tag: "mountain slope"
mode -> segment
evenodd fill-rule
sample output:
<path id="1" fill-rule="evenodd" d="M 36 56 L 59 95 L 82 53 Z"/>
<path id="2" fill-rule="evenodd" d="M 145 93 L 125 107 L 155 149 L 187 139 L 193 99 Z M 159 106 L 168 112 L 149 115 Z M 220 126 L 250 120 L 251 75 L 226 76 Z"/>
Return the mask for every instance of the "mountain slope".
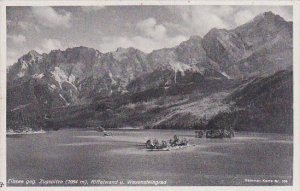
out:
<path id="1" fill-rule="evenodd" d="M 35 51 L 31 51 L 19 59 L 8 71 L 8 86 L 11 87 L 19 85 L 31 79 L 38 79 L 48 83 L 49 89 L 56 89 L 59 96 L 66 100 L 64 105 L 75 104 L 88 101 L 94 96 L 99 94 L 106 96 L 116 93 L 123 93 L 128 91 L 126 88 L 129 83 L 139 77 L 145 75 L 152 75 L 157 76 L 162 72 L 167 70 L 180 72 L 184 76 L 184 72 L 188 70 L 196 72 L 208 69 L 218 71 L 218 65 L 207 58 L 206 54 L 201 45 L 201 37 L 192 37 L 187 41 L 182 43 L 176 47 L 167 49 L 163 49 L 154 51 L 148 55 L 134 48 L 118 48 L 115 52 L 111 52 L 104 54 L 92 48 L 82 47 L 69 48 L 64 51 L 58 50 L 54 50 L 47 54 L 40 54 Z"/>
<path id="2" fill-rule="evenodd" d="M 74 111 L 76 117 L 84 119 L 81 123 L 85 123 L 85 118 L 94 120 L 98 114 L 93 114 L 94 110 L 89 105 L 100 105 L 96 100 L 108 100 L 110 106 L 113 101 L 119 101 L 123 104 L 142 102 L 147 102 L 151 99 L 157 100 L 169 97 L 171 101 L 174 96 L 199 96 L 196 104 L 199 108 L 203 102 L 199 99 L 209 98 L 214 93 L 218 95 L 227 95 L 236 85 L 244 83 L 250 77 L 266 76 L 271 75 L 280 70 L 292 67 L 292 53 L 293 47 L 292 22 L 286 22 L 282 17 L 269 12 L 256 16 L 252 21 L 231 30 L 219 29 L 212 29 L 204 37 L 194 36 L 174 47 L 156 50 L 148 54 L 134 48 L 119 48 L 114 52 L 102 53 L 92 48 L 82 47 L 69 48 L 65 50 L 54 50 L 47 54 L 40 54 L 35 51 L 31 51 L 22 57 L 7 70 L 7 92 L 8 96 L 7 105 L 8 121 L 16 120 L 22 111 L 35 111 L 22 116 L 20 121 L 13 128 L 24 125 L 29 125 L 28 121 L 33 117 L 42 124 L 49 118 L 64 115 L 61 119 L 71 119 Z M 190 127 L 189 117 L 199 120 L 199 116 L 192 115 L 188 112 L 182 115 L 173 118 L 154 124 L 150 123 L 151 127 L 172 127 L 173 121 L 183 118 Z M 117 111 L 108 111 L 109 115 L 124 113 Z M 171 110 L 165 109 L 163 116 L 167 116 Z M 125 114 L 123 121 L 132 119 Z M 82 113 L 75 108 L 86 108 Z M 139 116 L 135 113 L 132 117 Z"/>
<path id="3" fill-rule="evenodd" d="M 81 106 L 75 106 L 67 107 L 61 110 L 53 110 L 52 114 L 51 125 L 58 126 L 78 126 L 82 127 L 93 126 L 97 126 L 100 124 L 106 128 L 111 128 L 127 126 L 141 126 L 149 128 L 182 128 L 180 129 L 190 128 L 201 123 L 203 116 L 206 116 L 208 119 L 224 109 L 229 108 L 228 104 L 222 102 L 225 96 L 234 88 L 241 84 L 240 82 L 227 79 L 205 79 L 186 83 L 184 80 L 177 83 L 173 83 L 168 86 L 156 87 L 149 88 L 145 90 L 118 95 L 113 95 L 106 97 L 97 96 L 90 104 L 85 107 Z M 180 125 L 175 121 L 185 117 L 185 123 Z M 222 105 L 222 108 L 217 107 Z"/>
<path id="4" fill-rule="evenodd" d="M 266 12 L 256 17 L 251 21 L 232 30 L 218 29 L 213 29 L 206 34 L 203 39 L 203 46 L 207 53 L 208 57 L 219 64 L 222 71 L 224 71 L 230 76 L 234 78 L 246 77 L 258 75 L 269 75 L 279 70 L 285 69 L 292 65 L 293 37 L 292 30 L 293 32 L 293 27 L 292 22 L 287 22 L 281 17 L 270 12 Z"/>
<path id="5" fill-rule="evenodd" d="M 268 132 L 289 133 L 293 133 L 293 71 L 280 71 L 268 77 L 262 78 L 256 78 L 252 79 L 247 83 L 238 88 L 230 95 L 226 99 L 226 103 L 234 103 L 234 104 L 229 112 L 221 113 L 217 115 L 208 123 L 207 128 L 227 128 L 232 127 L 239 131 L 251 131 Z"/>

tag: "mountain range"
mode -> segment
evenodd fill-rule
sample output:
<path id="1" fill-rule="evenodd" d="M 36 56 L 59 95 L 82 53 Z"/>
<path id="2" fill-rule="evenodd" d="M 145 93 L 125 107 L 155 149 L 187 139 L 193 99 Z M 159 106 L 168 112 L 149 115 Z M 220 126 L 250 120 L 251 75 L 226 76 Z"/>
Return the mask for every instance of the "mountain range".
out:
<path id="1" fill-rule="evenodd" d="M 207 124 L 219 113 L 233 107 L 223 99 L 253 78 L 266 78 L 281 70 L 292 70 L 293 62 L 293 24 L 270 12 L 266 12 L 257 16 L 250 21 L 234 29 L 211 29 L 204 37 L 194 36 L 175 47 L 155 50 L 150 53 L 146 53 L 134 48 L 119 48 L 114 52 L 103 53 L 92 48 L 84 47 L 69 48 L 65 50 L 53 50 L 48 54 L 40 54 L 33 50 L 23 56 L 7 70 L 7 104 L 8 128 L 15 129 L 20 126 L 35 126 L 35 128 L 44 127 L 49 118 L 64 124 L 73 121 L 69 126 L 74 126 L 74 117 L 83 116 L 84 127 L 92 121 L 96 124 L 108 124 L 112 117 L 119 120 L 119 124 L 113 126 L 132 125 L 143 125 L 152 128 L 173 127 L 174 119 L 186 118 L 189 123 L 180 125 L 190 127 L 199 123 Z M 203 100 L 208 99 L 207 110 L 211 109 L 211 99 L 218 99 L 214 112 L 209 114 L 204 111 L 180 113 L 167 109 L 172 103 L 189 98 L 195 101 L 195 106 L 184 105 L 188 111 L 193 107 L 203 107 Z M 135 111 L 128 111 L 126 116 L 120 117 L 130 104 L 143 106 L 141 110 L 145 112 L 145 116 L 135 115 Z M 157 101 L 158 109 L 149 113 L 149 108 L 145 104 Z M 141 116 L 140 123 L 130 124 L 134 116 Z M 192 104 L 191 100 L 186 100 L 186 104 Z M 148 116 L 149 120 L 143 117 Z M 152 103 L 152 107 L 157 104 Z M 132 116 L 128 116 L 132 112 Z"/>

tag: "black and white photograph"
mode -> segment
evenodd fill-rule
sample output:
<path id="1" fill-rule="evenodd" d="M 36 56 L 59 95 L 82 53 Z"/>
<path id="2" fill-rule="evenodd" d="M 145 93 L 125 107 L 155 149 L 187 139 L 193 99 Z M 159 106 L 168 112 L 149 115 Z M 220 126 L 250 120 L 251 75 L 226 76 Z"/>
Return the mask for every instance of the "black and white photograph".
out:
<path id="1" fill-rule="evenodd" d="M 6 48 L 6 71 L 6 108 L 6 126 L 1 121 L 1 128 L 6 128 L 6 156 L 6 179 L 1 180 L 1 187 L 57 187 L 158 186 L 292 186 L 296 183 L 294 174 L 294 82 L 293 72 L 294 64 L 293 4 L 244 5 L 160 4 L 108 4 L 99 5 L 45 5 L 5 6 Z"/>

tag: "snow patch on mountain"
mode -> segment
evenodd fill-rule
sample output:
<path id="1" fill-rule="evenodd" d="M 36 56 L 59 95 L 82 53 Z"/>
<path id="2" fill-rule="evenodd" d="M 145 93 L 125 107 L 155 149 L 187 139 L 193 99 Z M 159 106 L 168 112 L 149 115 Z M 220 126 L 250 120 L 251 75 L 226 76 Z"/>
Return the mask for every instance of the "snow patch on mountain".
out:
<path id="1" fill-rule="evenodd" d="M 126 57 L 125 55 L 127 50 L 126 48 L 121 48 L 119 47 L 116 51 L 112 53 L 113 56 L 115 60 L 120 61 L 123 59 L 127 58 Z"/>
<path id="2" fill-rule="evenodd" d="M 39 73 L 41 74 L 34 74 L 32 77 L 36 79 L 40 79 L 44 77 L 45 76 L 44 73 Z"/>
<path id="3" fill-rule="evenodd" d="M 67 107 L 70 103 L 60 94 L 59 95 L 64 101 Z"/>
<path id="4" fill-rule="evenodd" d="M 25 73 L 24 71 L 20 71 L 17 75 L 20 79 L 22 77 L 26 74 Z"/>
<path id="5" fill-rule="evenodd" d="M 60 87 L 61 88 L 62 88 L 61 84 L 66 81 L 68 80 L 66 79 L 68 79 L 66 75 L 59 67 L 55 67 L 53 72 L 52 73 L 52 74 L 57 82 L 59 83 Z"/>
<path id="6" fill-rule="evenodd" d="M 178 72 L 182 73 L 183 76 L 184 74 L 184 72 L 188 70 L 192 69 L 192 67 L 186 64 L 185 64 L 178 62 L 173 62 L 171 65 L 173 70 L 176 72 Z"/>
<path id="7" fill-rule="evenodd" d="M 55 88 L 57 87 L 53 84 L 50 85 L 51 90 L 57 89 Z"/>
<path id="8" fill-rule="evenodd" d="M 69 83 L 71 85 L 77 90 L 77 87 L 73 84 L 75 81 L 75 76 L 72 74 L 68 76 L 65 73 L 65 72 L 58 67 L 56 67 L 55 66 L 54 71 L 51 72 L 54 78 L 59 84 L 60 88 L 62 88 L 62 83 L 67 82 L 65 83 Z"/>
<path id="9" fill-rule="evenodd" d="M 114 80 L 113 75 L 109 69 L 109 76 L 112 82 L 110 83 L 113 85 L 114 85 L 118 83 Z"/>
<path id="10" fill-rule="evenodd" d="M 27 63 L 23 60 L 22 59 L 21 66 L 19 73 L 16 75 L 20 78 L 22 77 L 25 76 L 25 74 L 28 68 L 28 63 Z"/>
<path id="11" fill-rule="evenodd" d="M 232 79 L 232 77 L 231 77 L 224 71 L 220 73 L 228 79 Z"/>
<path id="12" fill-rule="evenodd" d="M 22 109 L 23 109 L 32 103 L 30 103 L 26 104 L 20 105 L 12 109 L 11 108 L 11 112 L 16 111 Z"/>

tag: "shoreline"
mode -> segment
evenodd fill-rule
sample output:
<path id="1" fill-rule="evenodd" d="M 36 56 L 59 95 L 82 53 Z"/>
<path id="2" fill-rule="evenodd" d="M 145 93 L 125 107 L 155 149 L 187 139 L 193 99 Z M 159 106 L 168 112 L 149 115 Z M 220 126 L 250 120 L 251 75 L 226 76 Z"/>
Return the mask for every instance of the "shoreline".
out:
<path id="1" fill-rule="evenodd" d="M 58 130 L 43 130 L 43 129 L 36 131 L 31 130 L 26 132 L 20 132 L 6 131 L 6 135 L 20 135 L 39 134 L 43 134 L 48 132 L 63 131 L 67 130 L 68 131 L 93 131 L 97 132 L 96 129 L 97 128 L 86 128 L 76 127 L 73 127 L 69 128 L 61 128 Z M 136 127 L 122 127 L 120 128 L 113 128 L 105 129 L 104 133 L 105 132 L 114 131 L 129 131 L 127 132 L 134 131 L 160 131 L 164 132 L 173 131 L 181 131 L 179 132 L 187 131 L 185 132 L 196 131 L 200 129 L 147 129 L 140 127 L 134 128 Z M 235 131 L 235 133 L 242 134 L 249 134 L 256 135 L 254 134 L 275 135 L 279 135 L 294 136 L 294 134 L 283 133 L 273 132 L 262 132 L 242 131 Z"/>

